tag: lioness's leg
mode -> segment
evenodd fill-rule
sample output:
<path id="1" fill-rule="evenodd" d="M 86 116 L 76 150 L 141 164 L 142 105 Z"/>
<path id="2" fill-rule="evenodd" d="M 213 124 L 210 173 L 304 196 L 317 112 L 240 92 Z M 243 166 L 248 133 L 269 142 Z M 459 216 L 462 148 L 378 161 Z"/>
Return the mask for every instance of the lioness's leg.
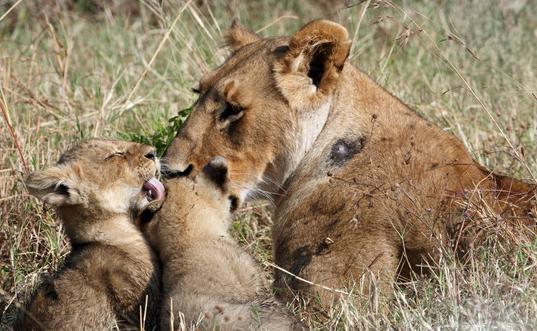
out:
<path id="1" fill-rule="evenodd" d="M 400 245 L 390 242 L 384 234 L 373 235 L 370 233 L 366 236 L 357 236 L 344 240 L 324 243 L 325 249 L 303 247 L 288 254 L 277 253 L 275 257 L 277 264 L 290 272 L 276 271 L 275 287 L 279 295 L 286 300 L 293 300 L 296 294 L 314 304 L 318 303 L 323 310 L 330 308 L 342 298 L 347 297 L 361 304 L 366 300 L 376 305 L 391 296 L 393 283 L 396 279 L 400 256 Z M 297 276 L 290 276 L 289 272 Z"/>

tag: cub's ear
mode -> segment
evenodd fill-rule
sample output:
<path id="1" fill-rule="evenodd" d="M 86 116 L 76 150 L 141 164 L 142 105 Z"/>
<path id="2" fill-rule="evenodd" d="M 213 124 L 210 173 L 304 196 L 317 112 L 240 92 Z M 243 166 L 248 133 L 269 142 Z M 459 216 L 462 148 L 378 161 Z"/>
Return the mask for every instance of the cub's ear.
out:
<path id="1" fill-rule="evenodd" d="M 228 168 L 227 163 L 223 157 L 218 156 L 211 159 L 205 167 L 204 165 L 203 172 L 207 179 L 214 184 L 219 188 L 224 191 L 226 187 L 225 187 L 228 181 Z"/>
<path id="2" fill-rule="evenodd" d="M 292 101 L 297 98 L 303 99 L 307 94 L 311 97 L 330 94 L 335 87 L 340 73 L 349 54 L 351 43 L 349 39 L 347 30 L 339 24 L 326 20 L 314 20 L 304 26 L 291 37 L 288 48 L 276 64 L 274 69 L 277 82 L 282 93 Z"/>
<path id="3" fill-rule="evenodd" d="M 202 172 L 205 180 L 207 180 L 223 192 L 221 193 L 228 194 L 229 208 L 230 212 L 234 212 L 238 208 L 239 204 L 239 198 L 235 195 L 228 191 L 228 185 L 229 181 L 228 172 L 228 167 L 226 161 L 223 157 L 219 156 L 212 158 L 204 168 Z"/>
<path id="4" fill-rule="evenodd" d="M 29 193 L 44 201 L 46 203 L 56 207 L 68 205 L 74 205 L 82 203 L 82 199 L 79 185 L 81 173 L 80 166 L 76 165 L 61 166 L 63 165 L 51 167 L 45 170 L 33 172 L 27 177 L 25 182 Z"/>
<path id="5" fill-rule="evenodd" d="M 226 41 L 227 45 L 231 47 L 234 51 L 246 45 L 256 41 L 260 39 L 258 35 L 248 30 L 241 25 L 238 19 L 234 19 L 229 29 L 226 34 Z"/>

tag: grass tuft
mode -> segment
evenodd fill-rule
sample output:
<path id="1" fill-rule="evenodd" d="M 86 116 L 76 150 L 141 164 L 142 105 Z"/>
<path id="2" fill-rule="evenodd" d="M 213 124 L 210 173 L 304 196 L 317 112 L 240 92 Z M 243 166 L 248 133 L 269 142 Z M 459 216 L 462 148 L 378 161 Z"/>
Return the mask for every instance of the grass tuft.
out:
<path id="1" fill-rule="evenodd" d="M 131 132 L 119 132 L 119 138 L 153 146 L 157 149 L 157 154 L 161 157 L 176 135 L 178 131 L 190 113 L 193 108 L 187 108 L 180 111 L 177 115 L 172 117 L 165 123 L 155 123 L 153 133 L 149 134 L 142 134 L 135 131 Z"/>

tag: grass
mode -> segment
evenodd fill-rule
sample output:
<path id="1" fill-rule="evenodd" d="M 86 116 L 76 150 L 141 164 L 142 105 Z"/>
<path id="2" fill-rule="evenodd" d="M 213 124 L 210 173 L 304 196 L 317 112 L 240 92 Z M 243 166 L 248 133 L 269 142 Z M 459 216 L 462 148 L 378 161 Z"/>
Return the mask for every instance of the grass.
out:
<path id="1" fill-rule="evenodd" d="M 0 130 L 0 329 L 9 328 L 18 304 L 22 303 L 43 274 L 55 271 L 69 250 L 60 225 L 55 220 L 54 213 L 26 194 L 22 181 L 26 172 L 55 162 L 63 149 L 78 139 L 96 136 L 120 137 L 154 144 L 162 150 L 184 118 L 195 97 L 191 90 L 201 75 L 220 64 L 228 54 L 223 45 L 223 34 L 234 16 L 238 16 L 244 24 L 266 36 L 288 34 L 312 18 L 327 17 L 346 25 L 353 40 L 351 61 L 429 120 L 458 136 L 477 160 L 491 169 L 533 181 L 537 172 L 537 50 L 534 46 L 537 35 L 537 3 L 533 1 L 498 1 L 493 4 L 482 1 L 349 1 L 349 8 L 339 9 L 345 1 L 334 1 L 335 5 L 325 5 L 323 1 L 284 1 L 234 2 L 216 1 L 207 7 L 202 1 L 176 2 L 146 0 L 138 2 L 115 1 L 102 10 L 94 1 L 28 1 L 20 3 L 0 21 L 0 105 L 3 109 Z M 461 329 L 468 330 L 513 329 L 535 329 L 537 325 L 537 242 L 519 241 L 515 250 L 506 248 L 492 236 L 466 266 L 447 253 L 428 277 L 415 279 L 396 288 L 394 300 L 385 307 L 370 306 L 355 307 L 347 300 L 329 312 L 330 319 L 315 327 L 346 329 Z M 232 229 L 240 241 L 263 264 L 270 278 L 270 215 L 262 205 L 246 207 Z M 17 1 L 0 1 L 1 16 Z M 298 309 L 297 314 L 307 321 L 308 317 Z"/>

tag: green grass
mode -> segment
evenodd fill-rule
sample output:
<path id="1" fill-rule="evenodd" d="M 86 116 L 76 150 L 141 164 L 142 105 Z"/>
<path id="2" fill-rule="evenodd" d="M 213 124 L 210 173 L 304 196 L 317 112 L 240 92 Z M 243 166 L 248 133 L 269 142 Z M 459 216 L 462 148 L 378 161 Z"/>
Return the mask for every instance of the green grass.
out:
<path id="1" fill-rule="evenodd" d="M 161 153 L 183 120 L 195 97 L 191 90 L 202 75 L 219 65 L 229 52 L 223 47 L 223 34 L 234 16 L 239 17 L 244 24 L 266 36 L 288 34 L 312 18 L 323 17 L 334 19 L 347 27 L 353 40 L 351 61 L 429 120 L 460 137 L 476 159 L 491 169 L 529 180 L 535 180 L 537 149 L 537 1 L 396 1 L 368 1 L 339 10 L 344 1 L 334 1 L 335 5 L 323 5 L 323 1 L 279 1 L 239 2 L 215 1 L 208 7 L 165 1 L 161 8 L 158 1 L 116 2 L 104 10 L 94 6 L 92 1 L 45 1 L 26 0 L 0 22 L 0 103 L 4 103 L 14 134 L 9 130 L 5 117 L 0 127 L 0 297 L 1 329 L 9 327 L 18 303 L 22 303 L 43 275 L 55 270 L 69 250 L 60 225 L 56 222 L 53 212 L 26 194 L 22 181 L 26 171 L 41 168 L 56 161 L 62 150 L 78 139 L 96 136 L 118 137 L 154 144 Z M 537 327 L 537 279 L 536 274 L 537 243 L 522 242 L 514 252 L 492 239 L 466 266 L 447 255 L 434 269 L 431 276 L 398 285 L 394 300 L 385 307 L 354 307 L 348 302 L 334 308 L 326 325 L 343 329 L 362 328 L 427 329 L 531 329 Z M 270 217 L 265 207 L 253 206 L 244 211 L 234 224 L 233 230 L 239 240 L 264 266 L 270 278 Z M 16 1 L 0 1 L 0 16 Z M 308 316 L 298 309 L 295 313 L 307 320 Z"/>
<path id="2" fill-rule="evenodd" d="M 161 157 L 174 138 L 179 129 L 190 113 L 192 109 L 189 107 L 178 112 L 176 116 L 171 117 L 168 121 L 158 121 L 153 124 L 153 134 L 146 134 L 140 133 L 135 130 L 131 132 L 120 132 L 119 137 L 123 139 L 149 145 L 156 147 L 158 155 Z"/>

